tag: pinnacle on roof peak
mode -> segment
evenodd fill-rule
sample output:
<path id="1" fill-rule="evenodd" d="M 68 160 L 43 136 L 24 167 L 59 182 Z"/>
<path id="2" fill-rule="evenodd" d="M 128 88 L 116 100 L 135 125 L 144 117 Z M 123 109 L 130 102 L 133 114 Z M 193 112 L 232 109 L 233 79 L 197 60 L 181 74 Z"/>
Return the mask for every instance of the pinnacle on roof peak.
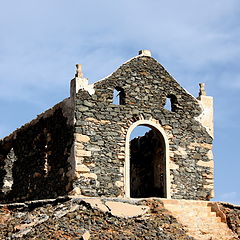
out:
<path id="1" fill-rule="evenodd" d="M 146 56 L 150 56 L 151 58 L 151 51 L 149 50 L 140 50 L 139 53 L 139 55 Z"/>
<path id="2" fill-rule="evenodd" d="M 76 72 L 75 77 L 82 78 L 83 78 L 82 65 L 80 64 L 76 64 Z"/>
<path id="3" fill-rule="evenodd" d="M 199 93 L 199 97 L 202 96 L 206 96 L 205 85 L 205 83 L 199 83 L 199 88 L 200 86 Z"/>

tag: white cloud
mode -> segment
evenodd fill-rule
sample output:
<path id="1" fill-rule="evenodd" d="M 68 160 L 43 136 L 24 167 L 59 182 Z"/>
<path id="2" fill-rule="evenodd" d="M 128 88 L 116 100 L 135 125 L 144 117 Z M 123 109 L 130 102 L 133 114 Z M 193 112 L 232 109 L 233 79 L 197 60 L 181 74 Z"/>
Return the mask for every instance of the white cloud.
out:
<path id="1" fill-rule="evenodd" d="M 96 80 L 108 75 L 110 69 L 122 60 L 124 61 L 133 56 L 140 48 L 148 48 L 152 50 L 154 56 L 178 73 L 182 84 L 191 85 L 191 81 L 198 81 L 201 71 L 207 74 L 211 65 L 214 69 L 220 64 L 239 62 L 240 50 L 238 25 L 236 23 L 239 19 L 239 0 L 214 0 L 210 3 L 206 0 L 200 2 L 192 1 L 160 1 L 152 0 L 147 2 L 142 0 L 112 2 L 111 0 L 84 2 L 72 0 L 67 2 L 54 0 L 50 2 L 45 0 L 35 3 L 28 0 L 16 1 L 13 9 L 12 2 L 2 4 L 0 19 L 1 34 L 0 45 L 0 88 L 1 98 L 8 97 L 23 98 L 33 100 L 31 93 L 34 88 L 40 90 L 35 92 L 36 98 L 39 91 L 44 91 L 48 88 L 64 88 L 74 73 L 74 64 L 79 61 L 85 65 L 86 72 L 90 78 Z M 240 73 L 236 68 L 231 74 L 236 76 Z M 234 87 L 239 85 L 238 80 L 231 82 Z M 224 75 L 229 76 L 230 68 Z M 197 71 L 196 77 L 192 74 Z M 185 76 L 187 70 L 189 77 Z M 208 80 L 213 81 L 213 77 Z M 223 71 L 219 68 L 219 72 Z"/>

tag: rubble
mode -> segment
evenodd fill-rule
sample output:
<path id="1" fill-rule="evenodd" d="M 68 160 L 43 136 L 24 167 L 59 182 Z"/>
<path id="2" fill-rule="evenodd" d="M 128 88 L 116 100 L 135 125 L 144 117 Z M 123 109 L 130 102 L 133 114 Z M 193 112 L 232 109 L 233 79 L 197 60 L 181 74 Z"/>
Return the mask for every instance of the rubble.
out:
<path id="1" fill-rule="evenodd" d="M 98 198 L 98 202 L 104 206 L 108 206 L 108 211 L 102 210 L 91 203 L 85 198 L 67 198 L 63 199 L 58 199 L 50 201 L 37 201 L 27 202 L 23 204 L 0 205 L 0 239 L 5 239 L 7 240 L 14 239 L 81 239 L 85 240 L 92 239 L 115 239 L 158 239 L 166 240 L 168 239 L 189 240 L 194 238 L 187 235 L 182 225 L 175 220 L 163 206 L 161 200 L 153 199 L 133 201 L 129 200 L 111 199 L 102 199 Z M 111 208 L 113 204 L 119 207 L 119 211 L 124 210 L 126 213 L 129 208 L 144 208 L 146 211 L 128 217 L 122 216 L 117 216 Z"/>

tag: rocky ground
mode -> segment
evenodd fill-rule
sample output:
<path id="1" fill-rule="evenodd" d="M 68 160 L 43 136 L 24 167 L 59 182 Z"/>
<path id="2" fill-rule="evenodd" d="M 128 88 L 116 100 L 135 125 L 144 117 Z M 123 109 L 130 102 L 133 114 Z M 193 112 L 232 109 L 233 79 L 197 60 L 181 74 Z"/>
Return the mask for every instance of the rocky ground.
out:
<path id="1" fill-rule="evenodd" d="M 131 201 L 112 199 L 98 199 L 92 200 L 76 198 L 75 199 L 63 198 L 52 200 L 36 201 L 19 204 L 0 205 L 0 239 L 65 239 L 115 239 L 128 239 L 132 240 L 137 239 L 187 240 L 194 239 L 188 236 L 184 230 L 182 225 L 177 222 L 163 206 L 162 202 L 156 199 L 140 200 L 135 202 Z"/>
<path id="2" fill-rule="evenodd" d="M 227 203 L 220 203 L 220 208 L 226 216 L 227 223 L 230 229 L 238 235 L 240 240 L 240 206 L 234 205 Z"/>

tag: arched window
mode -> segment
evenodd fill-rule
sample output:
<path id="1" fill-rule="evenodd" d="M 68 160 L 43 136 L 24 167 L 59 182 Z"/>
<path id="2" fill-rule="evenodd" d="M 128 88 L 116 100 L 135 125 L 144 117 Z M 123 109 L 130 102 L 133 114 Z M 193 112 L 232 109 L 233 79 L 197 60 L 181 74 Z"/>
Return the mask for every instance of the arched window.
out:
<path id="1" fill-rule="evenodd" d="M 119 87 L 115 87 L 113 95 L 113 104 L 120 105 L 125 105 L 125 93 L 123 89 L 124 88 Z"/>
<path id="2" fill-rule="evenodd" d="M 154 124 L 147 120 L 139 120 L 130 126 L 126 138 L 126 151 L 125 174 L 125 193 L 127 197 L 139 198 L 144 197 L 156 197 L 169 198 L 169 167 L 168 169 L 169 148 L 165 133 L 158 124 Z"/>

